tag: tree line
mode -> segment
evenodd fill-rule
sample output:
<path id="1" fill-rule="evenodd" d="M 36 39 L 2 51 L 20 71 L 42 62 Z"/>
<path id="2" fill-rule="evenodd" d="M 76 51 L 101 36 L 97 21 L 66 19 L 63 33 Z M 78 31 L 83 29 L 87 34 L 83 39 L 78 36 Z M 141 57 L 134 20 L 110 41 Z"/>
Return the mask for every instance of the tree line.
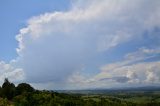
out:
<path id="1" fill-rule="evenodd" d="M 9 82 L 10 81 L 6 78 L 5 77 L 4 83 L 3 83 L 1 88 L 0 86 L 0 97 L 5 98 L 9 99 L 7 100 L 12 100 L 13 98 L 14 97 L 18 95 L 21 95 L 22 93 L 29 92 L 34 92 L 35 91 L 33 87 L 32 88 L 29 84 L 25 83 L 22 83 L 18 84 L 17 88 L 13 83 Z"/>
<path id="2" fill-rule="evenodd" d="M 37 90 L 35 89 L 30 85 L 26 83 L 21 83 L 16 86 L 7 79 L 5 79 L 4 82 L 0 88 L 0 106 L 160 106 L 160 102 L 159 100 L 160 98 L 158 94 L 156 98 L 156 100 L 141 102 L 143 103 L 137 103 L 136 99 L 135 98 L 135 102 L 124 100 L 127 98 L 121 97 L 116 97 L 116 95 L 112 96 L 104 95 L 106 96 L 100 95 L 96 95 L 98 96 L 91 95 L 73 94 L 60 93 L 52 91 L 44 90 Z M 155 97 L 154 94 L 153 97 Z M 149 96 L 148 98 L 150 98 Z"/>

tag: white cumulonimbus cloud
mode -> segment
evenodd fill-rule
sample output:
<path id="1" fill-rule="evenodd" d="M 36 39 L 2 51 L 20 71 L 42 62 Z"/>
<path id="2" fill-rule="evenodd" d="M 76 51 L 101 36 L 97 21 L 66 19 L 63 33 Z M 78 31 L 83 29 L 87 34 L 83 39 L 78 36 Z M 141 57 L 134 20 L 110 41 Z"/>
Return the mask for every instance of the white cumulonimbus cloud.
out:
<path id="1" fill-rule="evenodd" d="M 72 78 L 76 76 L 72 74 L 77 72 L 81 68 L 84 64 L 92 62 L 96 58 L 103 53 L 120 45 L 126 43 L 135 39 L 143 39 L 142 35 L 146 31 L 152 31 L 155 27 L 159 27 L 160 23 L 159 19 L 160 17 L 159 13 L 160 7 L 159 8 L 160 2 L 157 0 L 152 1 L 140 0 L 142 1 L 136 0 L 131 1 L 125 0 L 120 1 L 114 0 L 103 0 L 99 1 L 95 0 L 78 0 L 73 2 L 72 7 L 69 11 L 61 12 L 46 13 L 39 16 L 36 16 L 30 19 L 29 20 L 26 27 L 21 29 L 19 33 L 16 38 L 20 46 L 16 49 L 19 56 L 15 59 L 14 66 L 22 68 L 25 75 L 26 81 L 33 83 L 41 83 L 52 82 L 56 85 L 57 84 L 61 87 L 68 83 L 74 82 Z M 125 80 L 132 82 L 131 79 L 135 78 L 139 81 L 137 73 L 133 72 L 132 73 L 128 72 L 128 74 L 120 77 L 109 78 L 111 80 L 116 80 L 122 82 Z M 96 80 L 100 81 L 100 79 L 96 79 L 101 73 L 101 72 L 93 78 L 87 80 L 83 82 L 88 85 Z M 150 80 L 154 74 L 148 72 L 146 81 Z M 82 83 L 85 78 L 79 76 L 75 81 L 79 81 L 80 79 Z M 110 65 L 110 68 L 114 69 L 120 64 Z"/>

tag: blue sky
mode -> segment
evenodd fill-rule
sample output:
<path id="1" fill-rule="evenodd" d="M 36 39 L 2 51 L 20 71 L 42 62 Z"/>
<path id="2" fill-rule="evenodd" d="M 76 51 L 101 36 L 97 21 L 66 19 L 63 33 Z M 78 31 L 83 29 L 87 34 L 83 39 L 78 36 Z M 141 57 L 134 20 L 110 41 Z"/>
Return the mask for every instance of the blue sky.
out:
<path id="1" fill-rule="evenodd" d="M 1 31 L 0 48 L 1 52 L 0 53 L 0 59 L 7 61 L 7 62 L 16 57 L 17 57 L 16 49 L 17 45 L 18 45 L 16 40 L 15 39 L 15 34 L 16 36 L 19 32 L 19 29 L 25 26 L 26 24 L 26 22 L 30 17 L 42 14 L 46 12 L 61 11 L 65 11 L 69 8 L 70 4 L 70 1 L 68 0 L 29 0 L 16 0 L 12 1 L 8 0 L 1 0 L 0 3 L 0 18 L 1 16 L 0 25 L 0 33 Z"/>
<path id="2" fill-rule="evenodd" d="M 25 1 L 19 0 L 12 1 L 4 0 L 0 2 L 0 52 L 0 63 L 1 83 L 6 76 L 12 81 L 17 83 L 22 82 L 27 82 L 39 89 L 76 89 L 99 88 L 126 87 L 152 85 L 159 86 L 160 84 L 160 30 L 160 23 L 159 18 L 160 4 L 159 0 L 149 1 L 151 0 L 134 0 L 130 1 L 126 0 L 119 1 L 115 0 L 104 0 L 100 1 L 96 0 L 44 0 L 46 1 L 38 0 L 29 0 Z"/>

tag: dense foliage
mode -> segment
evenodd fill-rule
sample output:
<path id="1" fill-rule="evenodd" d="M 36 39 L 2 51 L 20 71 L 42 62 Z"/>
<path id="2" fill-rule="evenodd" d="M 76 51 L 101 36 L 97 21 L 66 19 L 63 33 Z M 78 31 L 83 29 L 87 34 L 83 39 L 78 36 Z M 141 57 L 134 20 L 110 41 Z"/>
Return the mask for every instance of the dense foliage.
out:
<path id="1" fill-rule="evenodd" d="M 1 91 L 1 96 L 8 99 L 12 99 L 14 95 L 15 91 L 15 85 L 14 84 L 9 82 L 8 79 L 5 79 L 5 80 L 2 86 Z"/>
<path id="2" fill-rule="evenodd" d="M 159 92 L 149 93 L 116 93 L 118 94 L 113 93 L 100 95 L 101 94 L 75 94 L 59 93 L 51 91 L 47 91 L 43 90 L 43 91 L 36 90 L 28 84 L 27 83 L 23 83 L 19 84 L 16 88 L 14 84 L 9 82 L 8 79 L 5 79 L 4 83 L 0 89 L 0 106 L 160 106 L 160 94 Z"/>
<path id="3" fill-rule="evenodd" d="M 25 92 L 34 92 L 34 88 L 29 85 L 30 84 L 24 83 L 19 84 L 16 88 L 16 93 L 15 91 L 16 95 L 20 95 Z"/>

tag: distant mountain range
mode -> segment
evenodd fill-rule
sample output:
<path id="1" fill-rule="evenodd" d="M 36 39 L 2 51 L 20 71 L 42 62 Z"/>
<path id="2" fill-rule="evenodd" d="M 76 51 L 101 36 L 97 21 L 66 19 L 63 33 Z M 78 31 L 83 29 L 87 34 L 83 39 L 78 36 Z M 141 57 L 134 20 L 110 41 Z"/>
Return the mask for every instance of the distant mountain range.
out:
<path id="1" fill-rule="evenodd" d="M 105 88 L 101 89 L 97 88 L 96 89 L 92 89 L 78 90 L 57 90 L 57 92 L 64 93 L 71 93 L 86 94 L 104 94 L 109 93 L 124 92 L 149 92 L 160 91 L 160 86 L 145 86 L 141 87 L 131 87 L 119 88 L 115 88 L 103 89 Z"/>

